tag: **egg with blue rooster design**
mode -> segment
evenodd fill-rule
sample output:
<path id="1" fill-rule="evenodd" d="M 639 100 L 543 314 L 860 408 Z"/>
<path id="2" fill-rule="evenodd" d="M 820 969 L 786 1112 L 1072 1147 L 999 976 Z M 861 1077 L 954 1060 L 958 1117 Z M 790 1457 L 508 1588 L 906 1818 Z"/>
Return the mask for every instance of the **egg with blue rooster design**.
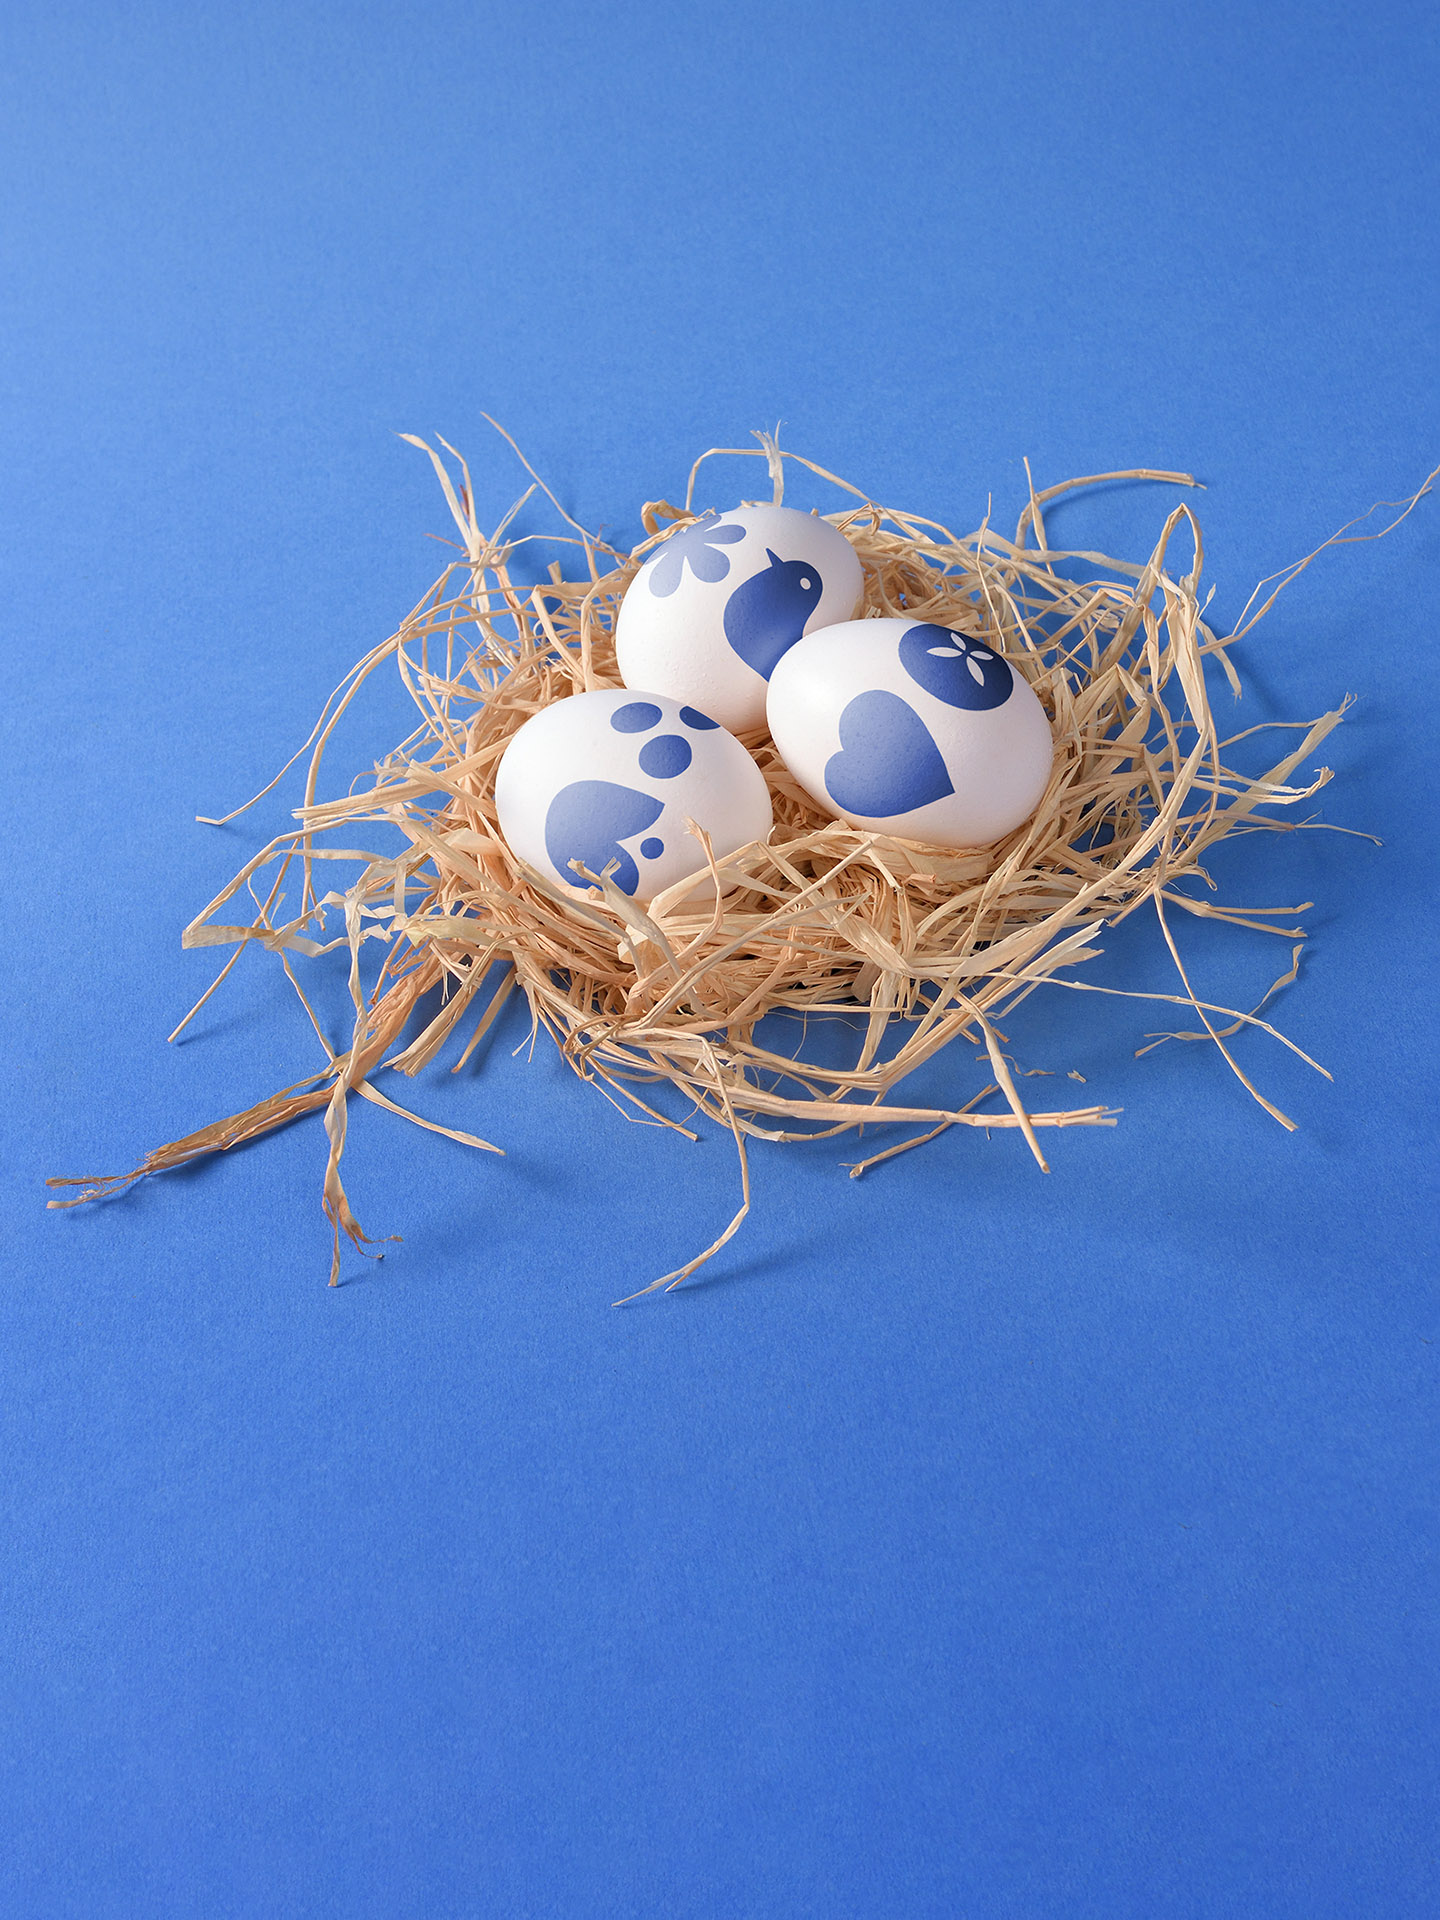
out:
<path id="1" fill-rule="evenodd" d="M 1050 777 L 1054 749 L 1048 718 L 1028 681 L 987 640 L 942 626 L 901 617 L 846 622 L 808 635 L 785 653 L 770 681 L 767 710 L 771 735 L 788 769 L 821 808 L 850 822 L 937 847 L 987 846 L 1023 823 L 1037 807 Z"/>
<path id="2" fill-rule="evenodd" d="M 703 876 L 692 896 L 714 895 L 703 847 L 685 824 L 692 819 L 709 835 L 717 860 L 770 833 L 773 819 L 768 787 L 756 763 L 733 736 L 702 711 L 660 695 L 608 689 L 571 695 L 531 716 L 511 739 L 497 770 L 495 800 L 500 829 L 513 854 L 553 882 L 580 895 L 594 883 L 578 875 L 569 863 L 577 859 L 595 876 L 612 867 L 611 877 L 620 890 L 641 903 L 692 875 Z"/>
<path id="3" fill-rule="evenodd" d="M 627 688 L 656 690 L 707 713 L 734 732 L 764 725 L 767 683 L 778 661 L 805 633 L 851 618 L 861 602 L 864 574 L 854 549 L 843 534 L 821 518 L 789 507 L 743 506 L 723 515 L 712 511 L 673 533 L 650 554 L 626 592 L 616 622 L 616 663 Z"/>

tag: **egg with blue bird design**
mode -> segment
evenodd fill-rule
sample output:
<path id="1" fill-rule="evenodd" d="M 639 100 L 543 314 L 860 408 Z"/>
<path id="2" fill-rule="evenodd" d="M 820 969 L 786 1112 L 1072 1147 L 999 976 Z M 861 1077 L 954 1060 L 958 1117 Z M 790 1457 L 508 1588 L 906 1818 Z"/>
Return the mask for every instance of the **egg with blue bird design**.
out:
<path id="1" fill-rule="evenodd" d="M 509 742 L 496 773 L 495 802 L 500 829 L 511 852 L 554 884 L 582 895 L 594 883 L 574 870 L 577 859 L 595 877 L 606 871 L 621 891 L 642 904 L 690 876 L 701 876 L 693 894 L 714 896 L 705 851 L 685 823 L 691 819 L 708 834 L 718 860 L 769 834 L 774 820 L 767 785 L 756 763 L 737 740 L 705 712 L 662 695 L 609 688 L 572 695 L 532 715 Z"/>
<path id="2" fill-rule="evenodd" d="M 988 846 L 1023 823 L 1035 810 L 1049 781 L 1054 751 L 1049 719 L 1026 678 L 986 640 L 951 628 L 901 617 L 846 622 L 808 634 L 784 655 L 770 680 L 767 710 L 772 739 L 793 776 L 822 809 L 862 828 L 873 828 L 929 845 L 954 848 Z"/>
<path id="3" fill-rule="evenodd" d="M 860 605 L 864 577 L 857 554 L 843 533 L 815 515 L 787 507 L 743 506 L 723 515 L 711 511 L 671 534 L 649 555 L 624 595 L 616 623 L 616 662 L 626 687 L 657 690 L 709 714 L 734 732 L 764 725 L 767 684 L 779 660 L 806 632 L 849 619 Z"/>

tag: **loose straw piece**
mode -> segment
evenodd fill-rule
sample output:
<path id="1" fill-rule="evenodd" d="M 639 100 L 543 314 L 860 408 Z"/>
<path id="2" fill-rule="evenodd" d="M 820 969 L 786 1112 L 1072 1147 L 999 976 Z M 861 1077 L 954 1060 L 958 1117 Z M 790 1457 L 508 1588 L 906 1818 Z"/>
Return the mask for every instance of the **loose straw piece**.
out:
<path id="1" fill-rule="evenodd" d="M 709 902 L 667 894 L 642 911 L 602 873 L 585 890 L 559 889 L 514 858 L 497 829 L 494 772 L 509 740 L 531 715 L 580 688 L 615 687 L 614 616 L 644 553 L 695 518 L 703 455 L 681 507 L 649 502 L 637 551 L 619 554 L 558 509 L 585 557 L 585 577 L 568 581 L 556 565 L 538 588 L 515 578 L 509 516 L 493 536 L 479 529 L 468 470 L 416 439 L 435 466 L 464 548 L 394 634 L 347 675 L 312 733 L 297 829 L 260 851 L 185 932 L 186 945 L 254 945 L 282 959 L 348 946 L 355 1028 L 350 1047 L 297 1087 L 149 1155 L 132 1174 L 85 1183 L 71 1206 L 324 1108 L 330 1147 L 324 1189 L 338 1272 L 340 1233 L 367 1247 L 340 1183 L 348 1093 L 396 1108 L 370 1081 L 429 992 L 444 987 L 447 998 L 389 1064 L 414 1073 L 439 1054 L 492 963 L 508 968 L 461 1056 L 462 1065 L 516 985 L 575 1072 L 645 1121 L 690 1132 L 631 1089 L 662 1082 L 733 1135 L 741 1167 L 742 1206 L 706 1251 L 638 1292 L 676 1288 L 736 1233 L 751 1205 L 746 1136 L 793 1141 L 894 1121 L 926 1126 L 925 1140 L 956 1127 L 1018 1129 L 1042 1168 L 1037 1127 L 1114 1125 L 1114 1109 L 1026 1110 L 994 1023 L 1041 985 L 1084 986 L 1068 970 L 1093 958 L 1102 927 L 1151 904 L 1181 981 L 1173 1000 L 1192 1010 L 1251 1095 L 1285 1127 L 1294 1124 L 1255 1087 L 1225 1043 L 1246 1025 L 1283 1039 L 1269 1023 L 1196 998 L 1165 905 L 1302 940 L 1302 929 L 1266 923 L 1280 908 L 1231 909 L 1183 890 L 1186 879 L 1211 887 L 1204 861 L 1229 836 L 1315 824 L 1284 817 L 1311 800 L 1331 776 L 1305 766 L 1345 709 L 1325 713 L 1277 763 L 1251 772 L 1228 757 L 1256 728 L 1222 736 L 1211 709 L 1204 662 L 1212 656 L 1238 691 L 1233 662 L 1202 616 L 1200 531 L 1188 505 L 1169 513 L 1152 554 L 1141 563 L 1052 548 L 1044 510 L 1079 486 L 1138 479 L 1193 486 L 1190 476 L 1137 468 L 1037 490 L 1032 483 L 1013 541 L 988 526 L 960 537 L 934 521 L 881 507 L 812 461 L 797 462 L 848 497 L 831 519 L 853 544 L 865 572 L 864 611 L 953 626 L 981 639 L 1032 685 L 1054 727 L 1053 776 L 1034 818 L 989 849 L 946 851 L 847 826 L 817 811 L 763 733 L 745 736 L 775 803 L 771 839 L 711 865 Z M 323 756 L 339 721 L 374 671 L 391 659 L 418 709 L 417 729 L 343 797 L 317 800 Z M 910 1073 L 958 1037 L 983 1041 L 995 1084 L 956 1109 L 909 1106 L 895 1094 Z M 754 1037 L 768 1013 L 831 1017 L 845 1007 L 864 1025 L 851 1069 L 782 1057 Z M 232 926 L 211 919 L 268 864 L 278 869 L 252 923 Z M 400 828 L 409 850 L 399 857 L 363 851 L 357 831 L 372 821 Z M 765 461 L 773 498 L 782 499 L 786 455 L 767 433 L 745 454 Z M 343 893 L 317 890 L 315 863 L 351 860 L 362 871 Z M 279 921 L 282 879 L 297 859 L 304 877 L 298 916 Z M 377 940 L 387 956 L 369 996 L 361 988 L 362 953 Z M 490 1152 L 492 1143 L 396 1109 L 425 1127 Z M 919 1143 L 913 1138 L 851 1165 L 851 1177 Z M 998 1090 L 1010 1111 L 979 1114 L 978 1101 Z M 1248 633 L 1294 569 L 1242 623 Z"/>

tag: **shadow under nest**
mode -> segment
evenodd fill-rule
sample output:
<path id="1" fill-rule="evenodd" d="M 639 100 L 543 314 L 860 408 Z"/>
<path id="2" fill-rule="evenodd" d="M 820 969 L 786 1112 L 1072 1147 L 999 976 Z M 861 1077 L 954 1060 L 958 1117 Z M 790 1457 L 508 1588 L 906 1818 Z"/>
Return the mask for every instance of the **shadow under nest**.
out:
<path id="1" fill-rule="evenodd" d="M 645 1082 L 666 1082 L 735 1137 L 743 1199 L 732 1222 L 701 1254 L 640 1291 L 677 1287 L 736 1232 L 750 1205 L 745 1139 L 811 1140 L 892 1121 L 922 1130 L 851 1168 L 852 1174 L 956 1126 L 1018 1128 L 1043 1169 L 1042 1129 L 1116 1123 L 1102 1105 L 1031 1111 L 1019 1096 L 998 1023 L 1038 986 L 1113 993 L 1073 977 L 1101 927 L 1144 908 L 1154 913 L 1179 975 L 1173 1001 L 1199 1017 L 1188 1039 L 1212 1039 L 1248 1090 L 1286 1127 L 1292 1124 L 1247 1079 L 1225 1041 L 1247 1023 L 1284 1039 L 1262 1018 L 1196 999 L 1170 924 L 1175 911 L 1304 940 L 1275 919 L 1295 909 L 1230 909 L 1210 898 L 1204 856 L 1223 838 L 1300 824 L 1275 816 L 1315 795 L 1330 774 L 1290 784 L 1345 709 L 1296 725 L 1286 753 L 1258 777 L 1227 765 L 1226 752 L 1261 727 L 1220 738 L 1207 693 L 1207 662 L 1240 692 L 1228 653 L 1313 554 L 1259 588 L 1233 634 L 1219 639 L 1203 619 L 1200 529 L 1188 504 L 1173 508 L 1143 563 L 1049 547 L 1045 509 L 1073 489 L 1124 479 L 1194 485 L 1188 475 L 1129 469 L 1031 492 L 1012 539 L 986 526 L 963 538 L 919 516 L 880 507 L 812 462 L 798 461 L 852 502 L 826 517 L 852 542 L 865 570 L 864 613 L 934 622 L 979 638 L 1029 681 L 1051 721 L 1056 755 L 1048 788 L 1032 819 L 991 847 L 958 853 L 851 827 L 819 812 L 789 774 L 764 730 L 740 736 L 765 773 L 775 810 L 772 835 L 718 862 L 697 828 L 714 880 L 712 902 L 698 905 L 687 881 L 641 908 L 601 872 L 584 892 L 558 889 L 511 854 L 495 822 L 495 769 L 512 735 L 537 710 L 578 691 L 619 686 L 611 634 L 622 594 L 649 550 L 693 519 L 698 460 L 683 505 L 647 504 L 644 542 L 625 554 L 566 519 L 581 577 L 522 582 L 507 533 L 533 486 L 492 535 L 477 525 L 468 467 L 414 440 L 431 457 L 463 549 L 392 637 L 356 663 L 291 765 L 310 752 L 298 826 L 265 846 L 185 930 L 184 945 L 236 948 L 201 1006 L 251 944 L 279 955 L 327 1055 L 317 1072 L 255 1106 L 151 1152 L 130 1175 L 50 1184 L 83 1187 L 73 1206 L 323 1110 L 330 1144 L 322 1202 L 334 1229 L 333 1284 L 343 1232 L 362 1251 L 368 1244 L 340 1181 L 348 1098 L 352 1092 L 414 1120 L 373 1084 L 382 1067 L 414 1076 L 438 1057 L 477 1003 L 461 1066 L 517 985 L 574 1070 L 636 1116 L 689 1132 L 642 1097 Z M 419 711 L 417 729 L 344 798 L 317 800 L 323 756 L 336 725 L 372 674 L 392 662 Z M 858 1014 L 865 1026 L 853 1064 L 843 1069 L 772 1052 L 755 1037 L 760 1021 L 777 1011 Z M 897 1091 L 913 1071 L 959 1037 L 985 1047 L 994 1081 L 958 1111 L 907 1104 Z M 328 1046 L 290 960 L 348 947 L 355 1027 L 347 1051 Z M 376 821 L 400 830 L 405 849 L 395 857 L 360 850 L 354 829 Z M 791 456 L 762 434 L 759 449 L 714 449 L 765 459 L 777 505 Z M 260 905 L 246 925 L 214 918 L 245 887 Z M 285 878 L 300 866 L 299 913 L 276 919 Z M 438 987 L 444 994 L 417 1036 L 400 1043 L 413 1014 Z M 378 979 L 366 990 L 361 962 L 370 941 L 385 949 Z M 501 1151 L 480 1138 L 421 1119 L 419 1124 L 483 1150 Z M 325 879 L 342 862 L 361 869 L 343 888 Z M 252 882 L 274 867 L 266 898 Z"/>

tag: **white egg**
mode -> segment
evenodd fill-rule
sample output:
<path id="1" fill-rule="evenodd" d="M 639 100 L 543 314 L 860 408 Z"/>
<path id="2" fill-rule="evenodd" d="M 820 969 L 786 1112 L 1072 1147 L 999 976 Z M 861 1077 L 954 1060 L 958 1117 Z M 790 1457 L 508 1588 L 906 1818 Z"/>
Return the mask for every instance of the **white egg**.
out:
<path id="1" fill-rule="evenodd" d="M 535 714 L 515 733 L 497 769 L 495 796 L 500 829 L 513 853 L 551 880 L 582 892 L 590 885 L 568 866 L 577 858 L 596 876 L 612 861 L 616 886 L 642 903 L 691 874 L 703 873 L 708 865 L 702 846 L 686 829 L 687 816 L 709 833 L 717 859 L 769 834 L 773 821 L 769 790 L 756 763 L 735 738 L 704 713 L 664 696 L 620 690 L 599 690 L 567 697 Z"/>
<path id="2" fill-rule="evenodd" d="M 1029 683 L 983 640 L 943 627 L 899 617 L 849 622 L 809 634 L 786 653 L 771 678 L 767 711 L 772 738 L 788 768 L 819 806 L 856 826 L 878 828 L 901 837 L 943 847 L 986 846 L 1022 823 L 1033 812 L 1047 786 L 1054 751 L 1048 719 Z"/>
<path id="3" fill-rule="evenodd" d="M 657 690 L 706 712 L 735 732 L 760 727 L 765 719 L 766 685 L 778 659 L 806 632 L 849 619 L 860 605 L 864 576 L 856 553 L 843 534 L 816 516 L 785 507 L 747 506 L 722 515 L 709 511 L 696 523 L 674 533 L 649 556 L 625 594 L 616 623 L 616 663 L 627 687 Z"/>

